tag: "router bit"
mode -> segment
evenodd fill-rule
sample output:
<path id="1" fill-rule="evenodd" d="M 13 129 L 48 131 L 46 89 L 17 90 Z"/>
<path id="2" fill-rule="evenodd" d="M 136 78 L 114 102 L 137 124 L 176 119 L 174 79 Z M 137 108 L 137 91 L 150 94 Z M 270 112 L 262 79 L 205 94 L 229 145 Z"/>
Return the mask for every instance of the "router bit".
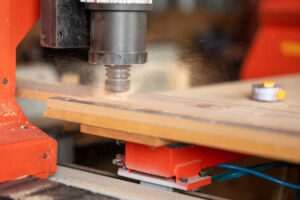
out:
<path id="1" fill-rule="evenodd" d="M 147 62 L 147 55 L 145 42 L 147 22 L 147 11 L 152 10 L 152 0 L 80 0 L 86 3 L 86 8 L 91 11 L 90 38 L 89 62 L 93 64 L 101 64 L 106 66 L 106 77 L 105 86 L 106 90 L 113 92 L 127 92 L 130 88 L 130 66 L 136 64 L 143 64 Z"/>
<path id="2" fill-rule="evenodd" d="M 107 78 L 105 82 L 105 86 L 107 91 L 118 92 L 124 92 L 129 90 L 130 88 L 130 82 L 129 78 L 130 74 L 130 66 L 106 66 L 106 76 Z"/>

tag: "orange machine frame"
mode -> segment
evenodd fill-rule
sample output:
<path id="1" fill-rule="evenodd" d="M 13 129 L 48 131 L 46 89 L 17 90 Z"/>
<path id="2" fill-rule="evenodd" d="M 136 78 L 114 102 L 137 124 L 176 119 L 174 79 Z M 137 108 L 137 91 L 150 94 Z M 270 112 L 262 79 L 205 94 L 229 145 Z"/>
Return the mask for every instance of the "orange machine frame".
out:
<path id="1" fill-rule="evenodd" d="M 39 18 L 40 14 L 40 0 L 0 0 L 0 88 L 0 182 L 11 180 L 22 176 L 31 175 L 41 178 L 46 178 L 50 174 L 56 171 L 57 146 L 56 141 L 49 137 L 39 129 L 29 123 L 18 104 L 15 98 L 15 92 L 16 80 L 15 76 L 16 66 L 16 49 L 18 45 Z"/>

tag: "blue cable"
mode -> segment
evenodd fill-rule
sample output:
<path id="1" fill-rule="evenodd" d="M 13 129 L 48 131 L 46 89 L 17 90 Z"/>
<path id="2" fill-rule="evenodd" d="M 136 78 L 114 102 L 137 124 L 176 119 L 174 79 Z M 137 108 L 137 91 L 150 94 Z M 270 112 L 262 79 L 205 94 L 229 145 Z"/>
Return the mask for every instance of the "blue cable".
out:
<path id="1" fill-rule="evenodd" d="M 226 172 L 212 176 L 212 181 L 227 181 L 229 180 L 238 178 L 249 175 L 249 174 L 244 172 L 233 170 L 231 170 Z M 272 163 L 264 164 L 247 167 L 249 169 L 261 172 L 276 168 L 289 165 L 288 163 L 278 162 L 274 162 Z"/>
<path id="2" fill-rule="evenodd" d="M 293 184 L 285 182 L 269 176 L 259 172 L 246 168 L 233 165 L 225 164 L 220 164 L 222 165 L 217 165 L 217 167 L 230 169 L 240 171 L 245 172 L 249 174 L 255 175 L 265 179 L 282 185 L 288 187 L 298 190 L 300 190 L 300 186 L 298 185 Z"/>

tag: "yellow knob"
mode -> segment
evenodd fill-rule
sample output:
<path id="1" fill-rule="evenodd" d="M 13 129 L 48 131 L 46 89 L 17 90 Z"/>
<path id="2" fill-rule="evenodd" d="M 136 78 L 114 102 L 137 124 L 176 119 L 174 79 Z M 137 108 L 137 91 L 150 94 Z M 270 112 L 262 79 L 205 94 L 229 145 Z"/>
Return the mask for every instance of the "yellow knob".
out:
<path id="1" fill-rule="evenodd" d="M 276 96 L 278 100 L 283 100 L 285 97 L 285 90 L 281 89 L 278 91 L 277 90 Z"/>
<path id="2" fill-rule="evenodd" d="M 275 86 L 275 82 L 271 81 L 264 81 L 263 84 L 263 86 L 268 88 L 273 87 Z"/>

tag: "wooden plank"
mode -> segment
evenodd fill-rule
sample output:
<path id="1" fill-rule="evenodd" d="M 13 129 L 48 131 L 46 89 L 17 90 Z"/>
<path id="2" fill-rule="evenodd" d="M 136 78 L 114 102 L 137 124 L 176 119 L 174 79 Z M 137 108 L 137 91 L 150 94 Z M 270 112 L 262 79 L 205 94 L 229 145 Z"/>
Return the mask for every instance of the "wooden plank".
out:
<path id="1" fill-rule="evenodd" d="M 167 145 L 172 143 L 172 141 L 158 138 L 154 137 L 150 137 L 148 136 L 135 134 L 122 131 L 118 131 L 111 129 L 102 128 L 100 127 L 90 126 L 82 124 L 81 127 L 81 132 L 93 135 L 120 140 L 132 142 L 140 144 L 142 144 L 154 147 L 158 147 Z"/>
<path id="2" fill-rule="evenodd" d="M 16 97 L 40 101 L 47 101 L 48 98 L 61 96 L 65 97 L 69 97 L 86 98 L 93 96 L 95 95 L 93 94 L 101 95 L 104 91 L 100 88 L 95 88 L 97 87 L 78 85 L 74 84 L 70 84 L 55 82 L 46 81 L 38 80 L 34 80 L 21 78 L 17 78 L 16 83 Z"/>
<path id="3" fill-rule="evenodd" d="M 118 104 L 126 102 L 131 104 L 142 105 L 142 106 L 150 102 L 143 103 L 144 97 L 153 100 L 151 104 L 162 107 L 163 105 L 154 104 L 155 102 L 162 103 L 155 98 L 163 97 L 180 98 L 180 97 L 192 99 L 194 101 L 200 101 L 199 106 L 207 107 L 211 107 L 216 110 L 219 107 L 214 107 L 208 103 L 221 103 L 226 105 L 228 104 L 232 106 L 244 106 L 276 110 L 290 111 L 300 112 L 300 96 L 299 92 L 300 78 L 300 74 L 286 76 L 266 78 L 266 80 L 274 80 L 279 84 L 283 85 L 287 92 L 287 97 L 284 102 L 276 103 L 264 103 L 250 100 L 249 96 L 251 92 L 251 84 L 259 82 L 262 80 L 242 81 L 217 84 L 180 91 L 151 94 L 146 95 L 144 94 L 135 94 L 119 96 L 119 98 L 114 98 L 114 96 L 108 94 L 101 88 L 96 87 L 52 82 L 37 80 L 30 80 L 22 78 L 17 78 L 16 97 L 42 101 L 47 101 L 47 99 L 54 97 L 87 98 L 91 101 L 102 101 L 107 100 L 111 102 L 114 101 Z M 200 102 L 205 100 L 206 104 L 201 105 Z"/>
<path id="4" fill-rule="evenodd" d="M 191 92 L 190 96 L 201 96 L 202 99 L 198 98 L 186 97 L 180 95 L 176 96 L 160 94 L 134 94 L 124 99 L 110 98 L 97 98 L 93 97 L 81 99 L 88 104 L 93 104 L 98 108 L 102 107 L 101 114 L 108 117 L 122 118 L 136 120 L 136 113 L 157 113 L 157 115 L 166 115 L 173 117 L 187 118 L 205 121 L 213 123 L 220 123 L 237 126 L 243 126 L 253 128 L 257 128 L 279 132 L 300 133 L 300 128 L 299 124 L 300 118 L 300 95 L 296 86 L 300 85 L 300 76 L 296 76 L 293 78 L 294 82 L 288 81 L 286 82 L 294 84 L 284 84 L 287 89 L 288 96 L 285 101 L 277 103 L 263 103 L 254 101 L 248 98 L 249 97 L 242 92 L 244 104 L 231 104 L 228 102 L 224 102 L 220 96 L 213 101 L 211 100 L 205 100 L 205 95 L 206 93 L 200 88 Z M 116 112 L 108 112 L 106 107 L 114 107 Z M 246 83 L 248 87 L 251 88 L 251 83 Z M 242 98 L 233 96 L 232 99 L 238 98 Z M 51 101 L 47 104 L 51 107 Z M 62 110 L 65 104 L 63 101 Z M 232 90 L 229 86 L 227 90 Z M 128 111 L 132 111 L 129 116 Z M 234 84 L 238 86 L 239 82 Z M 250 95 L 250 89 L 247 91 Z M 73 98 L 79 100 L 82 98 Z M 66 103 L 72 104 L 72 101 Z M 94 110 L 92 107 L 91 109 L 92 113 Z M 207 90 L 204 86 L 203 90 Z M 222 96 L 226 97 L 226 93 Z"/>
<path id="5" fill-rule="evenodd" d="M 162 95 L 166 95 L 172 97 L 179 97 L 191 98 L 196 101 L 200 101 L 215 102 L 225 104 L 229 104 L 233 106 L 245 106 L 258 108 L 269 109 L 280 111 L 285 111 L 289 112 L 300 113 L 300 74 L 294 74 L 296 75 L 291 75 L 275 77 L 269 77 L 262 79 L 247 81 L 230 82 L 219 84 L 214 84 L 202 87 L 197 87 L 193 89 L 178 91 L 172 91 L 160 93 Z M 283 86 L 286 91 L 286 98 L 284 101 L 276 103 L 267 103 L 254 101 L 250 100 L 251 88 L 252 83 L 259 83 L 264 80 L 274 81 L 278 84 Z"/>
<path id="6" fill-rule="evenodd" d="M 254 155 L 300 163 L 300 83 L 300 74 L 270 79 L 283 85 L 287 91 L 287 98 L 281 103 L 263 103 L 254 101 L 249 98 L 252 83 L 259 80 L 214 85 L 184 91 L 152 94 L 133 94 L 116 98 L 111 96 L 97 95 L 97 89 L 88 87 L 89 92 L 82 90 L 82 94 L 76 89 L 69 91 L 68 98 L 56 98 L 47 100 L 49 109 L 44 114 L 50 117 L 93 126 L 100 127 L 142 135 L 206 146 Z"/>
<path id="7" fill-rule="evenodd" d="M 241 127 L 218 124 L 214 124 L 203 122 L 196 122 L 175 118 L 168 120 L 162 116 L 158 121 L 165 122 L 158 124 L 152 124 L 147 121 L 143 122 L 138 122 L 131 120 L 123 120 L 115 118 L 111 118 L 95 114 L 90 114 L 79 112 L 75 112 L 50 108 L 45 112 L 45 116 L 53 118 L 65 120 L 77 123 L 87 124 L 93 126 L 99 126 L 107 128 L 113 127 L 117 130 L 125 131 L 148 136 L 156 137 L 205 146 L 258 156 L 300 163 L 300 136 L 276 133 L 270 131 L 252 130 L 246 127 Z"/>
<path id="8" fill-rule="evenodd" d="M 34 100 L 43 101 L 47 101 L 48 98 L 60 96 L 67 97 L 86 98 L 92 96 L 97 92 L 97 95 L 106 93 L 102 89 L 90 86 L 86 86 L 70 84 L 51 82 L 35 80 L 30 80 L 19 78 L 17 80 L 16 97 L 23 98 Z M 129 141 L 156 147 L 167 145 L 172 143 L 171 141 L 153 137 L 150 137 L 126 133 L 128 132 L 117 131 L 110 129 L 104 129 L 99 127 L 95 127 L 82 125 L 81 128 L 81 132 L 99 136 L 116 139 Z"/>

